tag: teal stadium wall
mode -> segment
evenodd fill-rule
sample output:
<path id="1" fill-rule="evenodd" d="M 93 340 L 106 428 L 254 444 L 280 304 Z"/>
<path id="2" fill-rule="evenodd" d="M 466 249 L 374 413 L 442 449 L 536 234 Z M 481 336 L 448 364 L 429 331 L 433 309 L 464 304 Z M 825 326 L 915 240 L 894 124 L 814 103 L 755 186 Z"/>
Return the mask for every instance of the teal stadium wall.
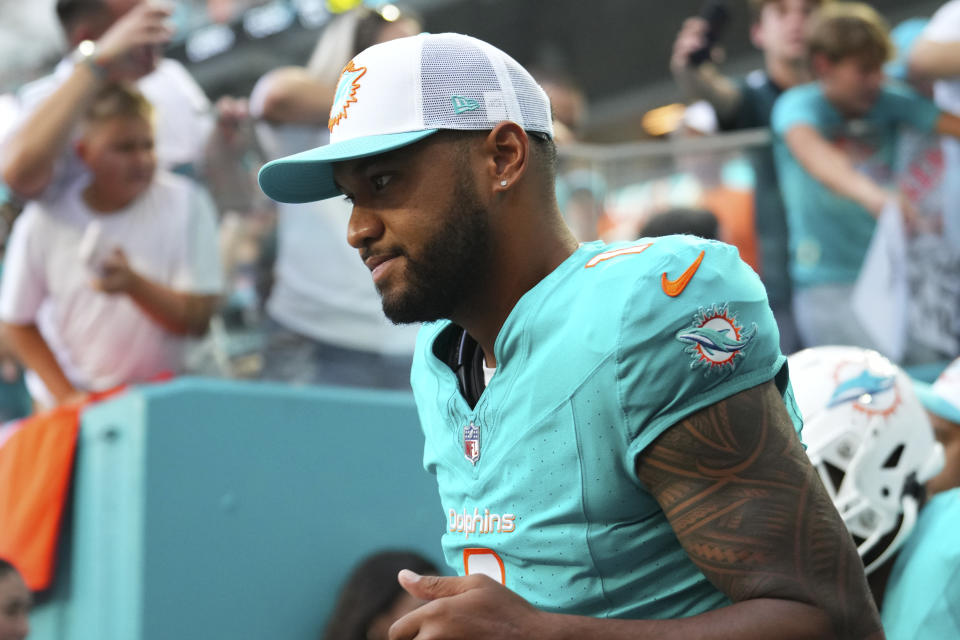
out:
<path id="1" fill-rule="evenodd" d="M 333 388 L 307 388 L 186 378 L 164 385 L 141 387 L 84 412 L 75 473 L 73 501 L 62 540 L 55 586 L 34 610 L 32 640 L 219 640 L 304 640 L 318 638 L 342 582 L 355 562 L 368 553 L 388 546 L 418 550 L 442 567 L 439 542 L 445 523 L 433 478 L 422 469 L 422 437 L 410 394 Z"/>

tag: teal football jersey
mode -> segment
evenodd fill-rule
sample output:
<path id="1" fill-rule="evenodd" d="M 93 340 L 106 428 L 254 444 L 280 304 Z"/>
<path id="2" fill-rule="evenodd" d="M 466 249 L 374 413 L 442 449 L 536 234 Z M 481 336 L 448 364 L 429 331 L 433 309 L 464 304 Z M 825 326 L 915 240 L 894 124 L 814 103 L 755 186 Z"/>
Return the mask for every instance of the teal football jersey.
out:
<path id="1" fill-rule="evenodd" d="M 697 614 L 729 603 L 685 554 L 659 505 L 635 477 L 635 458 L 667 428 L 696 411 L 740 391 L 775 378 L 800 429 L 786 376 L 785 358 L 779 353 L 779 335 L 760 280 L 731 246 L 686 236 L 672 236 L 619 245 L 585 244 L 519 300 L 500 331 L 494 347 L 498 369 L 472 410 L 460 392 L 456 376 L 443 359 L 459 329 L 446 320 L 424 326 L 420 333 L 411 377 L 425 440 L 424 467 L 436 476 L 447 525 L 441 542 L 447 562 L 459 575 L 482 573 L 492 576 L 542 610 L 599 617 L 674 618 Z"/>
<path id="2" fill-rule="evenodd" d="M 917 523 L 897 556 L 887 584 L 881 615 L 886 637 L 890 640 L 907 640 L 960 638 L 960 547 L 957 543 L 957 532 L 960 527 L 960 488 L 954 488 L 935 495 L 922 509 Z"/>

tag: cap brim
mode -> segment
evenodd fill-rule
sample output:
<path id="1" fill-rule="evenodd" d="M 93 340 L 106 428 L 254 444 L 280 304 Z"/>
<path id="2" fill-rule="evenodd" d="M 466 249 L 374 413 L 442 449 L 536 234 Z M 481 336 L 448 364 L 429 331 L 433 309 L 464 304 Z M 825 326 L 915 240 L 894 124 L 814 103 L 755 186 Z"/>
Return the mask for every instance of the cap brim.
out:
<path id="1" fill-rule="evenodd" d="M 960 425 L 960 410 L 944 399 L 934 391 L 931 384 L 919 381 L 914 381 L 913 385 L 918 397 L 925 408 L 930 412 L 944 419 Z"/>
<path id="2" fill-rule="evenodd" d="M 403 147 L 423 139 L 437 131 L 437 128 L 417 131 L 362 137 L 331 144 L 274 160 L 264 165 L 259 171 L 258 180 L 262 191 L 273 200 L 284 203 L 303 203 L 326 199 L 341 194 L 333 181 L 332 163 L 375 155 Z"/>

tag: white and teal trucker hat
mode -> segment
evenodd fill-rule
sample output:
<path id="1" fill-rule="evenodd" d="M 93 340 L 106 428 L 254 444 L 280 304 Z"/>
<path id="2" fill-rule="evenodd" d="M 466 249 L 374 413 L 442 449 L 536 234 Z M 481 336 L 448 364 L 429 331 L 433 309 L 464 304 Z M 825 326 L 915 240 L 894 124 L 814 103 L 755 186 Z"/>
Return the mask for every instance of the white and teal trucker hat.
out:
<path id="1" fill-rule="evenodd" d="M 932 385 L 924 382 L 914 381 L 914 387 L 922 403 L 927 410 L 949 421 L 960 425 L 960 358 L 957 358 L 945 369 Z"/>
<path id="2" fill-rule="evenodd" d="M 330 144 L 269 162 L 259 172 L 259 184 L 268 196 L 279 202 L 300 203 L 324 199 L 340 194 L 333 181 L 331 164 L 339 161 L 375 155 L 414 143 L 442 129 L 463 130 L 490 130 L 502 121 L 512 121 L 529 131 L 553 136 L 550 105 L 546 94 L 525 69 L 509 56 L 486 42 L 461 34 L 420 34 L 390 41 L 366 49 L 347 64 L 338 83 L 329 119 Z"/>

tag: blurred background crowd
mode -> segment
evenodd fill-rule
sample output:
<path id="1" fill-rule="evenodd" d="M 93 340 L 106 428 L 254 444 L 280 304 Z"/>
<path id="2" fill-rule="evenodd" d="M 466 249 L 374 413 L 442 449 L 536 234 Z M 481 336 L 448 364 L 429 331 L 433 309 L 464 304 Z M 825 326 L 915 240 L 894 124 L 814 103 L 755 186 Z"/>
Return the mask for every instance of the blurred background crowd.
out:
<path id="1" fill-rule="evenodd" d="M 423 31 L 468 33 L 498 46 L 531 70 L 552 100 L 560 159 L 557 198 L 568 223 L 581 240 L 617 241 L 686 232 L 734 244 L 766 285 L 786 355 L 810 346 L 843 345 L 875 349 L 916 377 L 932 381 L 960 352 L 960 79 L 960 1 L 844 3 L 825 0 L 716 0 L 663 3 L 617 1 L 415 0 L 393 3 L 353 0 L 183 0 L 165 3 L 130 0 L 0 0 L 0 242 L 4 249 L 0 290 L 0 420 L 10 420 L 127 384 L 181 374 L 406 390 L 417 327 L 396 327 L 385 320 L 368 271 L 345 241 L 350 205 L 342 199 L 295 205 L 273 203 L 257 188 L 256 173 L 266 161 L 324 144 L 338 77 L 351 56 L 373 44 Z M 364 637 L 381 637 L 386 627 L 371 614 L 362 623 Z"/>
<path id="2" fill-rule="evenodd" d="M 422 0 L 399 3 L 309 0 L 176 2 L 149 6 L 134 1 L 50 2 L 25 4 L 8 1 L 0 5 L 4 64 L 0 72 L 0 107 L 2 235 L 8 253 L 0 315 L 5 324 L 3 417 L 18 417 L 32 405 L 53 406 L 87 392 L 175 373 L 405 389 L 416 327 L 395 327 L 384 321 L 368 274 L 344 240 L 349 208 L 341 201 L 286 206 L 271 202 L 256 188 L 255 173 L 265 161 L 324 143 L 333 87 L 346 60 L 370 44 L 423 31 L 464 31 L 501 47 L 533 71 L 552 99 L 562 159 L 557 200 L 581 240 L 628 240 L 686 231 L 732 243 L 763 280 L 779 323 L 783 352 L 826 343 L 873 347 L 907 367 L 941 366 L 960 352 L 960 289 L 956 210 L 949 211 L 958 159 L 951 110 L 957 111 L 955 65 L 939 47 L 954 45 L 956 8 L 944 7 L 934 25 L 929 20 L 941 3 L 857 5 L 806 0 L 682 3 L 658 6 L 609 0 L 588 10 L 576 3 Z M 148 104 L 152 146 L 138 171 L 172 175 L 191 190 L 183 219 L 191 250 L 176 258 L 154 241 L 159 230 L 117 231 L 117 213 L 143 201 L 139 188 L 92 207 L 88 184 L 99 156 L 82 141 L 83 122 L 97 102 L 98 75 L 137 86 Z M 47 268 L 85 274 L 67 282 L 30 266 L 54 253 L 50 232 L 26 215 L 21 234 L 10 236 L 16 219 L 33 208 L 72 218 L 62 242 L 80 248 L 72 261 Z M 127 282 L 131 273 L 182 297 L 165 302 Z M 772 119 L 783 92 L 806 84 L 811 90 L 781 107 L 779 121 Z M 153 257 L 181 275 L 149 278 Z M 162 335 L 132 326 L 161 314 Z M 92 339 L 90 326 L 110 317 Z M 141 351 L 142 363 L 120 365 Z M 42 251 L 29 236 L 46 237 Z M 149 236 L 151 248 L 134 248 Z"/>

